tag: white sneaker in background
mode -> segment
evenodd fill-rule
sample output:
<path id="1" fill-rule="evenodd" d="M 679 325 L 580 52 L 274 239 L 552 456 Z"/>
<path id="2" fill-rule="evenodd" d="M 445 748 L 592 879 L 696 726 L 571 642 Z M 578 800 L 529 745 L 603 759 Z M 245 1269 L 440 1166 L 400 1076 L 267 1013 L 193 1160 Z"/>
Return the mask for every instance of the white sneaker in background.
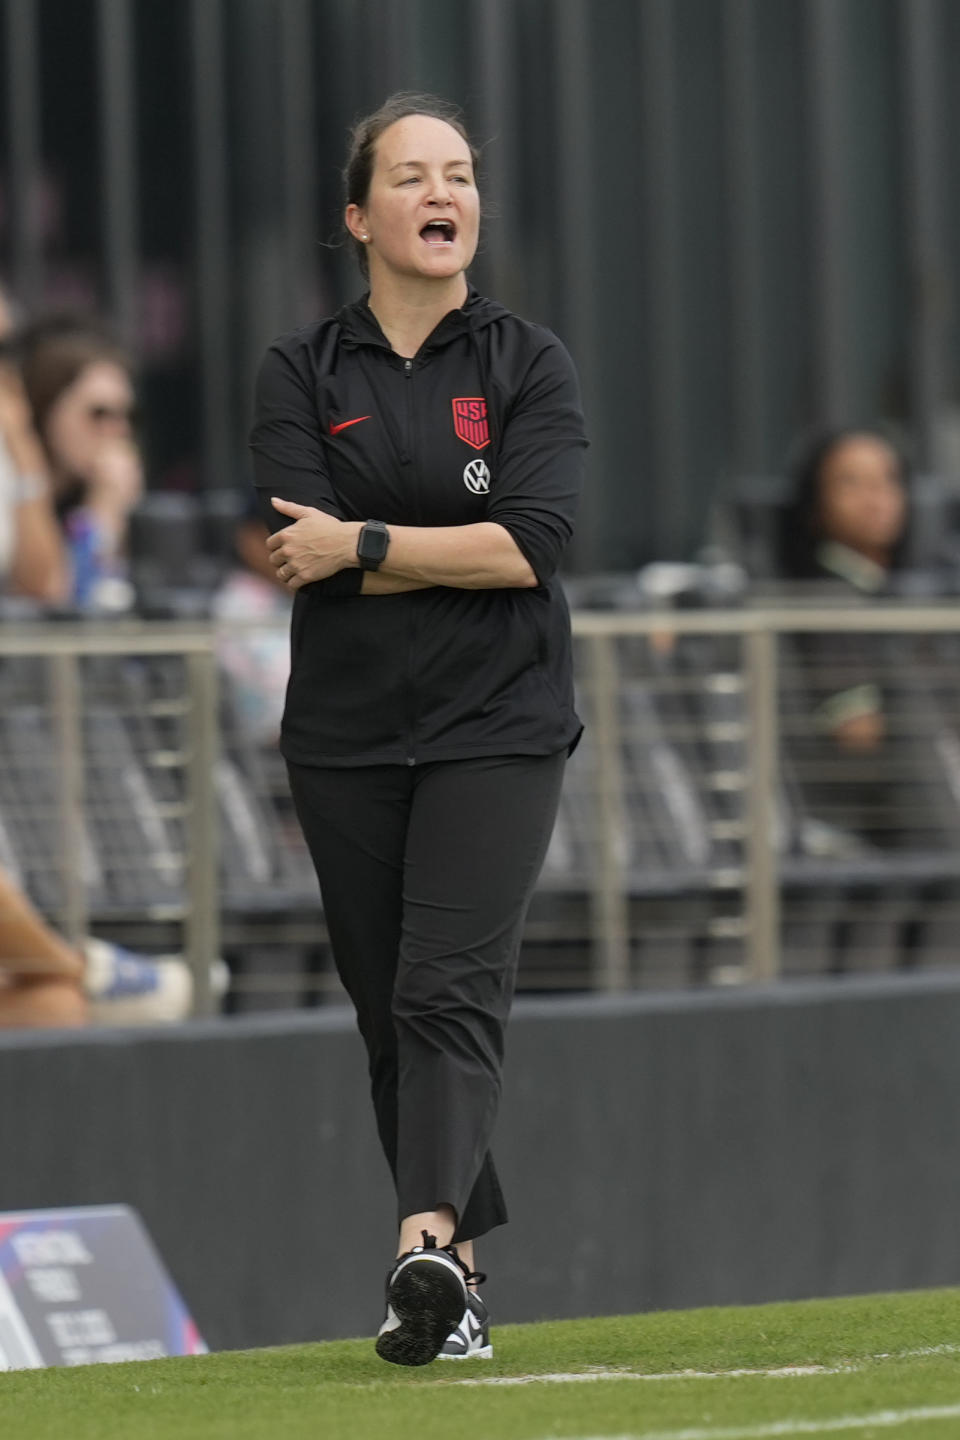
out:
<path id="1" fill-rule="evenodd" d="M 87 962 L 84 983 L 91 1021 L 95 1024 L 122 1026 L 176 1022 L 185 1019 L 190 1013 L 193 995 L 192 977 L 189 968 L 181 957 L 147 957 L 136 954 L 115 943 L 89 937 L 81 946 Z M 215 988 L 222 992 L 222 976 L 217 973 Z"/>

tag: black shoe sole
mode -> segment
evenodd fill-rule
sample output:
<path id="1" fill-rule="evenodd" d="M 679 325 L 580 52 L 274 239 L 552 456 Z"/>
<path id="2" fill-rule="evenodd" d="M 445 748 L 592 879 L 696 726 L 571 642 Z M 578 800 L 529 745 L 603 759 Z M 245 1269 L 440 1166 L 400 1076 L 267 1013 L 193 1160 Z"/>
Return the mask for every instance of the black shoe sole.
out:
<path id="1" fill-rule="evenodd" d="M 401 1324 L 397 1327 L 378 1336 L 375 1349 L 380 1358 L 390 1363 L 407 1366 L 422 1366 L 436 1359 L 448 1337 L 464 1317 L 465 1287 L 446 1264 L 426 1261 L 419 1261 L 405 1266 L 390 1286 L 387 1299 Z"/>

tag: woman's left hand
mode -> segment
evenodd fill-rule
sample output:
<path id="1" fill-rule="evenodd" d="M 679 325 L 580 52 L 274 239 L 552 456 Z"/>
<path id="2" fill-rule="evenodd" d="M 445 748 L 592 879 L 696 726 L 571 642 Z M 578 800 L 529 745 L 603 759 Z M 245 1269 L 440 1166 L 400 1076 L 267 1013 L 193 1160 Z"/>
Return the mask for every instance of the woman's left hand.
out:
<path id="1" fill-rule="evenodd" d="M 356 562 L 356 543 L 359 526 L 338 520 L 315 508 L 273 497 L 271 502 L 274 508 L 295 522 L 266 539 L 269 558 L 279 578 L 289 590 L 296 590 L 306 584 L 326 578 Z"/>

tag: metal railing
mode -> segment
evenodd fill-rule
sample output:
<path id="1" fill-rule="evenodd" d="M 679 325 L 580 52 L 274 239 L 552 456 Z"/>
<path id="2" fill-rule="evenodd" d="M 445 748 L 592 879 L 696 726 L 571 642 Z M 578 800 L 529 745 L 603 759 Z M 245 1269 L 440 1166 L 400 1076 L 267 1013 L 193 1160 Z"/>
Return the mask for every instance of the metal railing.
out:
<path id="1" fill-rule="evenodd" d="M 42 661 L 49 670 L 51 711 L 56 752 L 48 758 L 57 777 L 59 853 L 57 859 L 62 882 L 58 921 L 64 936 L 79 945 L 89 928 L 89 894 L 84 872 L 87 843 L 85 820 L 85 777 L 88 769 L 84 730 L 84 705 L 81 664 L 92 657 L 175 656 L 183 661 L 186 682 L 182 702 L 177 707 L 183 725 L 182 742 L 174 754 L 164 757 L 183 773 L 179 796 L 165 803 L 164 818 L 182 822 L 184 839 L 182 904 L 168 906 L 164 919 L 183 923 L 183 951 L 193 972 L 195 1014 L 211 1013 L 210 962 L 219 952 L 218 849 L 217 799 L 213 783 L 217 753 L 217 672 L 213 633 L 209 628 L 126 623 L 105 627 L 30 627 L 0 633 L 0 664 L 25 658 Z"/>
<path id="2" fill-rule="evenodd" d="M 899 906 L 912 925 L 930 887 L 960 884 L 960 668 L 951 637 L 960 637 L 960 606 L 789 607 L 658 613 L 576 612 L 573 621 L 579 703 L 588 729 L 570 764 L 557 832 L 539 894 L 547 919 L 532 911 L 530 931 L 577 944 L 589 958 L 563 982 L 616 992 L 640 984 L 774 980 L 784 972 L 784 931 L 827 894 L 872 887 L 861 911 L 874 912 L 898 887 L 915 887 Z M 29 657 L 47 667 L 50 731 L 56 750 L 58 854 L 48 857 L 62 878 L 56 918 L 74 941 L 87 932 L 91 906 L 85 866 L 85 775 L 90 762 L 84 666 L 95 657 L 180 657 L 183 693 L 159 705 L 177 711 L 183 734 L 162 761 L 179 772 L 179 786 L 164 791 L 158 814 L 182 824 L 182 886 L 163 914 L 184 926 L 184 947 L 194 970 L 197 1013 L 210 1010 L 209 961 L 220 952 L 224 878 L 218 867 L 218 830 L 231 823 L 223 788 L 223 694 L 219 694 L 216 649 L 223 627 L 127 624 L 108 627 L 30 627 L 0 635 L 0 667 Z M 819 681 L 816 667 L 789 649 L 809 636 L 853 636 L 853 653 L 867 653 L 877 637 L 911 637 L 908 660 L 931 688 L 920 709 L 940 717 L 909 752 L 925 770 L 916 780 L 900 750 L 862 764 L 834 750 L 791 696 L 798 674 L 808 690 Z M 881 782 L 885 765 L 909 798 L 936 790 L 957 820 L 923 816 L 912 798 L 903 816 L 886 817 L 882 848 L 848 831 L 833 800 L 806 822 L 817 842 L 792 852 L 783 835 L 791 785 L 802 792 L 812 774 L 819 797 L 850 792 L 851 764 Z M 290 903 L 257 920 L 263 938 L 289 923 Z M 687 956 L 673 975 L 656 967 L 657 948 Z M 583 920 L 549 919 L 572 895 L 579 898 Z M 919 653 L 939 637 L 950 642 L 933 667 Z M 315 926 L 317 899 L 308 878 L 302 897 Z M 898 650 L 891 659 L 901 684 L 910 685 Z M 889 835 L 907 835 L 898 850 Z M 6 751 L 0 766 L 17 763 Z"/>
<path id="3" fill-rule="evenodd" d="M 742 979 L 757 983 L 770 982 L 781 974 L 781 894 L 783 867 L 775 838 L 781 822 L 782 749 L 780 740 L 781 664 L 778 643 L 782 637 L 811 635 L 912 636 L 960 635 L 960 605 L 911 606 L 880 604 L 867 607 L 785 606 L 731 611 L 649 614 L 577 612 L 573 618 L 574 635 L 600 657 L 593 696 L 595 743 L 603 755 L 597 791 L 606 836 L 616 824 L 616 806 L 622 803 L 623 785 L 617 781 L 617 757 L 622 751 L 613 698 L 621 684 L 613 641 L 637 637 L 735 637 L 742 647 L 743 718 L 742 821 L 742 875 L 725 877 L 741 884 L 744 904 L 739 926 L 727 924 L 727 933 L 741 935 L 743 948 Z M 625 955 L 631 935 L 628 914 L 629 878 L 617 847 L 601 841 L 594 933 L 596 982 L 601 988 L 620 989 L 629 967 Z M 960 851 L 945 849 L 939 875 L 960 874 Z M 707 880 L 719 886 L 724 877 L 716 873 Z M 891 877 L 898 875 L 895 859 L 887 868 Z"/>

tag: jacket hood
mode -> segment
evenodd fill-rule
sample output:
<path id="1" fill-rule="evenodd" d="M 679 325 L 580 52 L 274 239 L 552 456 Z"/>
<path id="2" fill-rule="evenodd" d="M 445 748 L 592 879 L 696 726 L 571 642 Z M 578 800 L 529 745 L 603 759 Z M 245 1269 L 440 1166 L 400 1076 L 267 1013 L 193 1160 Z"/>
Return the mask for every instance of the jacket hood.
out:
<path id="1" fill-rule="evenodd" d="M 476 334 L 497 320 L 511 314 L 505 306 L 480 294 L 474 287 L 470 285 L 466 302 L 461 308 L 452 310 L 445 315 L 424 343 L 424 348 L 439 348 L 465 333 Z M 391 348 L 369 306 L 369 291 L 358 300 L 341 308 L 334 316 L 339 325 L 341 343 L 349 347 L 369 345 Z"/>

